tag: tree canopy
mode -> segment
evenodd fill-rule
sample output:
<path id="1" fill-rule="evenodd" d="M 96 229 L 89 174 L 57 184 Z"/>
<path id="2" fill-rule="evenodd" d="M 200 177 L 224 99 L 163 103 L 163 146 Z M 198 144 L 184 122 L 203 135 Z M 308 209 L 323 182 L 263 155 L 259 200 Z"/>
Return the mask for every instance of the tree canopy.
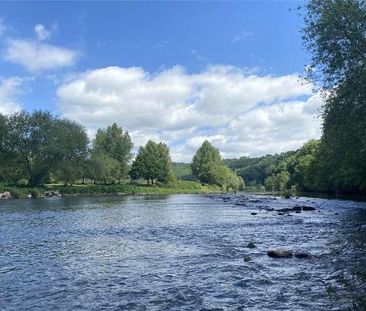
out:
<path id="1" fill-rule="evenodd" d="M 161 142 L 157 143 L 149 139 L 145 146 L 141 146 L 135 159 L 131 167 L 130 176 L 134 179 L 142 178 L 146 179 L 148 183 L 154 183 L 154 179 L 155 180 L 166 183 L 174 179 L 172 167 L 172 163 L 167 145 Z"/>
<path id="2" fill-rule="evenodd" d="M 233 171 L 223 164 L 222 158 L 218 149 L 214 147 L 206 140 L 202 145 L 197 151 L 193 158 L 191 165 L 192 173 L 200 182 L 210 184 L 215 184 L 220 186 L 226 189 L 238 190 L 243 189 L 244 185 L 242 178 L 238 177 Z"/>
<path id="3" fill-rule="evenodd" d="M 100 164 L 99 167 L 104 166 L 103 172 L 104 171 L 110 170 L 113 165 L 113 174 L 116 179 L 119 179 L 127 176 L 128 170 L 128 164 L 132 157 L 132 152 L 133 144 L 128 132 L 124 132 L 123 129 L 115 123 L 113 125 L 108 127 L 105 129 L 98 129 L 95 139 L 93 140 L 92 157 L 94 159 Z M 102 173 L 100 179 L 105 179 Z"/>
<path id="4" fill-rule="evenodd" d="M 323 133 L 320 146 L 313 165 L 315 171 L 313 188 L 325 191 L 366 191 L 366 171 L 365 167 L 366 145 L 366 54 L 366 2 L 362 0 L 310 0 L 305 7 L 305 26 L 303 30 L 304 43 L 312 58 L 307 77 L 323 89 L 325 103 L 322 114 L 323 122 Z"/>
<path id="5" fill-rule="evenodd" d="M 7 171 L 6 176 L 14 181 L 20 178 L 26 178 L 29 185 L 40 185 L 47 179 L 49 175 L 57 166 L 61 162 L 65 161 L 70 163 L 80 158 L 84 157 L 87 150 L 88 139 L 84 129 L 81 125 L 66 119 L 61 119 L 53 116 L 48 112 L 36 111 L 31 114 L 26 112 L 20 112 L 11 116 L 6 118 L 2 117 L 1 143 L 3 160 L 1 164 L 3 171 Z"/>

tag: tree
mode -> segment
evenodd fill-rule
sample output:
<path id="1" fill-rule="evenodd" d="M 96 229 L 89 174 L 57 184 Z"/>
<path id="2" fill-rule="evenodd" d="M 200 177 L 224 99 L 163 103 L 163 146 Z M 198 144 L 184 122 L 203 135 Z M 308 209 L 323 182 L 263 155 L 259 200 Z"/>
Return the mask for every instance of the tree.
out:
<path id="1" fill-rule="evenodd" d="M 323 121 L 323 133 L 318 153 L 311 166 L 317 169 L 315 181 L 317 190 L 348 191 L 366 191 L 366 170 L 365 166 L 366 146 L 365 132 L 366 128 L 366 24 L 366 2 L 361 0 L 312 0 L 306 5 L 305 24 L 303 31 L 303 37 L 305 46 L 312 56 L 308 77 L 325 90 L 325 103 L 322 115 Z"/>
<path id="2" fill-rule="evenodd" d="M 279 191 L 283 191 L 288 188 L 289 188 L 289 184 L 288 183 L 290 179 L 290 174 L 286 171 L 282 171 L 278 173 L 274 175 L 274 174 L 270 176 L 265 179 L 264 184 L 266 189 L 274 191 L 275 190 Z"/>
<path id="3" fill-rule="evenodd" d="M 192 172 L 195 177 L 199 180 L 204 183 L 212 184 L 216 182 L 212 178 L 212 174 L 210 174 L 210 170 L 213 166 L 218 165 L 222 165 L 222 161 L 219 150 L 215 148 L 206 140 L 198 150 L 193 158 L 191 165 Z"/>
<path id="4" fill-rule="evenodd" d="M 120 175 L 120 163 L 116 159 L 112 158 L 105 154 L 101 154 L 91 157 L 86 163 L 86 177 L 94 180 L 94 184 L 97 181 L 102 182 L 105 184 L 115 183 L 119 179 Z"/>
<path id="5" fill-rule="evenodd" d="M 200 181 L 204 183 L 220 185 L 224 190 L 240 190 L 244 188 L 244 182 L 242 178 L 237 176 L 232 170 L 223 164 L 219 150 L 215 148 L 206 140 L 198 150 L 193 158 L 191 165 L 192 172 L 195 177 Z"/>
<path id="6" fill-rule="evenodd" d="M 146 179 L 148 184 L 151 182 L 153 184 L 155 180 L 166 183 L 167 182 L 173 180 L 175 176 L 173 175 L 172 164 L 169 152 L 169 149 L 166 144 L 162 143 L 156 143 L 151 140 L 149 140 L 145 146 L 140 146 L 138 153 L 135 159 L 132 164 L 131 168 L 130 173 L 131 178 L 135 179 L 142 178 Z"/>
<path id="7" fill-rule="evenodd" d="M 304 17 L 305 25 L 302 32 L 305 47 L 310 53 L 312 58 L 307 71 L 309 78 L 314 81 L 321 83 L 322 88 L 330 90 L 346 81 L 350 78 L 365 70 L 366 52 L 366 2 L 363 0 L 311 0 L 306 4 Z"/>
<path id="8" fill-rule="evenodd" d="M 128 164 L 132 157 L 132 152 L 133 144 L 128 132 L 124 132 L 122 128 L 115 123 L 111 126 L 107 127 L 107 129 L 98 129 L 96 136 L 93 142 L 93 148 L 92 153 L 93 157 L 97 157 L 101 158 L 106 159 L 105 155 L 106 156 L 119 162 L 118 172 L 114 175 L 118 175 L 118 179 L 126 176 L 128 171 Z"/>
<path id="9" fill-rule="evenodd" d="M 28 179 L 28 184 L 33 186 L 40 185 L 45 182 L 52 170 L 56 169 L 58 163 L 62 161 L 71 162 L 85 156 L 88 141 L 87 136 L 83 127 L 77 123 L 65 119 L 61 119 L 53 116 L 48 112 L 36 111 L 31 114 L 24 111 L 13 115 L 8 118 L 6 136 L 4 140 L 6 148 L 4 152 L 8 155 L 11 155 L 19 164 L 19 170 L 21 170 L 24 177 Z"/>

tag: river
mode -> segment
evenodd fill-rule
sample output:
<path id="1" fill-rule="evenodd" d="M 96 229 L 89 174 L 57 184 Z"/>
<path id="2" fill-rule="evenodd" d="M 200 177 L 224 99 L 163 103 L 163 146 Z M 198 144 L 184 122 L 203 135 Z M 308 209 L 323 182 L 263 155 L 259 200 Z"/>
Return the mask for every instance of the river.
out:
<path id="1" fill-rule="evenodd" d="M 366 310 L 366 204 L 361 202 L 302 197 L 289 199 L 253 194 L 234 194 L 230 195 L 187 195 L 78 198 L 60 198 L 0 201 L 0 310 L 248 310 Z M 311 253 L 311 258 L 269 258 L 266 251 L 276 248 L 285 248 L 295 252 L 303 251 Z M 298 205 L 315 206 L 315 211 L 292 212 L 281 215 L 270 209 L 291 208 Z M 256 248 L 247 248 L 248 242 L 253 242 Z"/>

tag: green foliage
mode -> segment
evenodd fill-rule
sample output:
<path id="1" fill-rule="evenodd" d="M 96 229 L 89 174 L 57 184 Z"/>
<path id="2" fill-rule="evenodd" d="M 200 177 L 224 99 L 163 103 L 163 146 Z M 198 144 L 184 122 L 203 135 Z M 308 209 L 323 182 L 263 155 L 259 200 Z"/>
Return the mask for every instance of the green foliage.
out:
<path id="1" fill-rule="evenodd" d="M 290 174 L 286 171 L 282 171 L 274 175 L 272 175 L 266 178 L 264 182 L 265 187 L 267 190 L 278 191 L 284 191 L 284 190 L 289 188 L 289 186 Z"/>
<path id="2" fill-rule="evenodd" d="M 217 166 L 222 164 L 222 161 L 219 150 L 215 148 L 206 140 L 198 150 L 193 158 L 191 165 L 192 172 L 195 177 L 201 182 L 211 184 L 216 184 L 213 176 L 213 166 Z"/>
<path id="3" fill-rule="evenodd" d="M 206 140 L 198 150 L 193 158 L 191 166 L 192 172 L 193 174 L 200 182 L 215 185 L 219 185 L 224 190 L 240 190 L 244 188 L 244 182 L 242 178 L 237 176 L 232 170 L 223 164 L 219 150 L 215 148 Z"/>
<path id="4" fill-rule="evenodd" d="M 121 166 L 120 162 L 113 158 L 112 158 L 105 154 L 98 154 L 89 159 L 86 164 L 86 172 L 85 176 L 95 181 L 102 182 L 105 184 L 115 183 L 121 176 Z"/>
<path id="5" fill-rule="evenodd" d="M 330 90 L 341 84 L 361 71 L 365 70 L 366 30 L 366 2 L 363 0 L 309 0 L 305 6 L 305 13 L 304 17 L 305 25 L 302 32 L 305 47 L 310 52 L 312 59 L 307 71 L 310 79 L 321 83 L 322 88 Z"/>
<path id="6" fill-rule="evenodd" d="M 366 154 L 366 65 L 366 2 L 361 0 L 310 0 L 306 6 L 305 23 L 303 34 L 305 46 L 311 54 L 312 60 L 308 77 L 326 91 L 325 104 L 323 111 L 323 133 L 319 150 L 314 159 L 304 159 L 304 166 L 311 166 L 311 178 L 314 189 L 323 191 L 366 192 L 366 166 L 365 162 Z"/>
<path id="7" fill-rule="evenodd" d="M 2 120 L 2 133 L 1 137 L 2 161 L 1 169 L 6 179 L 15 182 L 22 178 L 28 178 L 28 185 L 39 185 L 44 183 L 48 178 L 51 173 L 61 161 L 71 161 L 84 157 L 88 141 L 85 131 L 79 124 L 65 119 L 61 119 L 53 116 L 48 112 L 36 111 L 31 114 L 23 111 L 7 118 L 5 128 Z"/>
<path id="8" fill-rule="evenodd" d="M 301 190 L 315 190 L 314 182 L 316 177 L 315 176 L 314 162 L 320 147 L 320 142 L 316 140 L 311 140 L 298 150 L 272 155 L 268 155 L 257 158 L 251 158 L 245 157 L 238 159 L 233 159 L 225 160 L 231 167 L 235 167 L 237 173 L 245 179 L 251 188 L 263 189 L 263 185 L 267 190 L 276 191 L 283 191 L 290 188 Z"/>
<path id="9" fill-rule="evenodd" d="M 220 191 L 220 188 L 216 186 L 202 185 L 199 183 L 192 181 L 174 181 L 176 182 L 162 183 L 158 183 L 153 185 L 129 184 L 107 185 L 79 185 L 64 187 L 60 187 L 54 188 L 60 191 L 64 196 L 71 195 L 83 195 L 87 196 L 100 195 L 126 195 L 149 194 L 162 194 L 185 193 L 203 193 L 216 192 Z"/>
<path id="10" fill-rule="evenodd" d="M 178 162 L 173 162 L 172 165 L 174 175 L 179 179 L 186 180 L 193 180 L 194 178 L 192 174 L 192 172 L 190 164 L 186 163 Z"/>
<path id="11" fill-rule="evenodd" d="M 97 159 L 98 163 L 104 162 L 105 172 L 101 174 L 103 176 L 109 170 L 113 168 L 113 178 L 119 179 L 127 176 L 128 170 L 128 164 L 132 157 L 132 152 L 133 144 L 128 132 L 124 132 L 122 128 L 115 123 L 111 126 L 107 127 L 107 129 L 98 129 L 96 136 L 93 142 L 92 157 Z M 119 168 L 115 168 L 114 165 L 117 163 L 112 161 L 113 159 L 119 163 Z"/>
<path id="12" fill-rule="evenodd" d="M 130 174 L 131 178 L 134 179 L 142 178 L 146 179 L 149 184 L 150 180 L 153 184 L 155 179 L 160 182 L 166 183 L 175 179 L 173 172 L 171 158 L 170 159 L 169 149 L 166 144 L 162 143 L 156 143 L 151 140 L 149 140 L 145 146 L 140 146 L 138 153 L 131 167 Z"/>

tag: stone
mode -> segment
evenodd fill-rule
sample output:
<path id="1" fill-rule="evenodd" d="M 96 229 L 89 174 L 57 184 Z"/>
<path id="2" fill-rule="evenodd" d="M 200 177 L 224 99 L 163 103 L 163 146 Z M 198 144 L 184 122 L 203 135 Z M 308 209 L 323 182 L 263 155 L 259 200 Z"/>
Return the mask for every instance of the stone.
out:
<path id="1" fill-rule="evenodd" d="M 274 258 L 288 258 L 293 257 L 293 255 L 291 251 L 282 249 L 278 249 L 274 250 L 269 250 L 267 253 L 268 256 Z"/>
<path id="2" fill-rule="evenodd" d="M 251 243 L 248 243 L 246 247 L 249 248 L 256 248 L 256 246 L 253 242 L 249 242 Z"/>
<path id="3" fill-rule="evenodd" d="M 26 197 L 29 199 L 33 198 L 32 197 L 32 194 L 28 194 Z"/>
<path id="4" fill-rule="evenodd" d="M 294 212 L 299 213 L 303 211 L 312 211 L 316 210 L 316 208 L 309 206 L 296 206 L 292 208 L 284 208 L 276 210 L 278 212 Z"/>
<path id="5" fill-rule="evenodd" d="M 11 199 L 11 193 L 8 191 L 4 191 L 6 192 L 0 193 L 0 198 L 3 199 Z"/>
<path id="6" fill-rule="evenodd" d="M 257 215 L 257 213 L 256 212 L 252 212 L 251 215 Z"/>
<path id="7" fill-rule="evenodd" d="M 300 206 L 302 207 L 302 211 L 313 211 L 317 209 L 311 206 Z"/>
<path id="8" fill-rule="evenodd" d="M 245 262 L 248 262 L 252 260 L 250 256 L 244 256 L 244 258 L 243 258 Z"/>

